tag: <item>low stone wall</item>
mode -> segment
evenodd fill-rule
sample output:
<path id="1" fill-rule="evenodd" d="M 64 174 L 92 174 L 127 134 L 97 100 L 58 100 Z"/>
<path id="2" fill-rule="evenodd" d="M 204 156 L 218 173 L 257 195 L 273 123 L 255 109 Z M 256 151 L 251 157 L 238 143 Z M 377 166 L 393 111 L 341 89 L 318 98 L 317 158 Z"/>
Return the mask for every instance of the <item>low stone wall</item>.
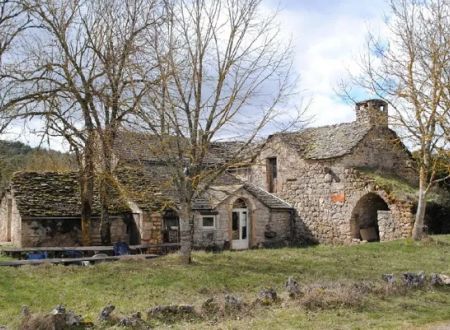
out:
<path id="1" fill-rule="evenodd" d="M 389 211 L 378 211 L 378 218 L 377 216 L 379 231 L 380 241 L 385 241 L 395 239 L 395 234 L 396 228 L 394 220 L 392 218 L 392 213 Z"/>

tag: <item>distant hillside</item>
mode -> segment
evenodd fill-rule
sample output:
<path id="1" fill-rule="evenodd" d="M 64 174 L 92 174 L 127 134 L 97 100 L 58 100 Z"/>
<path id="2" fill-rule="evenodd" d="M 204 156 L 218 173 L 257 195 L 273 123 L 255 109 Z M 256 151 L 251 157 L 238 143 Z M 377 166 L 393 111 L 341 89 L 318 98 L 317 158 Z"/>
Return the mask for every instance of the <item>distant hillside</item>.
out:
<path id="1" fill-rule="evenodd" d="M 71 155 L 51 150 L 33 148 L 20 142 L 4 141 L 0 139 L 0 191 L 2 191 L 6 188 L 13 173 L 17 171 L 25 170 L 41 172 L 46 171 L 58 171 L 62 172 L 76 169 Z"/>

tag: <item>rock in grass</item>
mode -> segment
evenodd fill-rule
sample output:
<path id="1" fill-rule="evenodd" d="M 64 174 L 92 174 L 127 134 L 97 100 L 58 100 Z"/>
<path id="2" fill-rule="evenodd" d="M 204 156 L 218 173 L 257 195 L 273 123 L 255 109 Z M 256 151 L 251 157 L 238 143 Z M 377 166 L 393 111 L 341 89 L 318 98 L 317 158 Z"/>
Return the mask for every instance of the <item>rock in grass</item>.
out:
<path id="1" fill-rule="evenodd" d="M 416 273 L 410 272 L 405 272 L 407 273 L 403 273 L 403 278 L 404 284 L 408 286 L 409 287 L 416 287 L 423 286 L 425 282 L 425 273 L 423 272 Z"/>
<path id="2" fill-rule="evenodd" d="M 51 314 L 56 315 L 65 315 L 66 311 L 65 307 L 63 305 L 59 305 L 55 307 L 51 312 Z"/>
<path id="3" fill-rule="evenodd" d="M 21 316 L 24 317 L 28 317 L 30 315 L 30 311 L 28 306 L 24 305 L 21 308 Z"/>
<path id="4" fill-rule="evenodd" d="M 225 298 L 225 305 L 224 303 L 225 312 L 230 313 L 236 312 L 241 310 L 242 306 L 242 302 L 241 299 L 235 296 L 228 294 L 226 294 L 224 300 Z"/>
<path id="5" fill-rule="evenodd" d="M 152 308 L 148 310 L 147 314 L 149 319 L 153 318 L 157 319 L 166 323 L 171 323 L 176 321 L 180 319 L 186 320 L 187 319 L 191 319 L 197 317 L 197 315 L 195 311 L 194 306 L 190 305 L 161 305 Z"/>
<path id="6" fill-rule="evenodd" d="M 111 319 L 111 313 L 115 310 L 115 306 L 110 304 L 108 305 L 102 309 L 99 315 L 99 320 L 102 321 L 107 321 Z"/>
<path id="7" fill-rule="evenodd" d="M 137 313 L 134 313 L 129 316 L 121 317 L 119 320 L 118 325 L 124 327 L 130 327 L 134 329 L 152 329 L 142 320 L 140 312 L 135 312 Z"/>
<path id="8" fill-rule="evenodd" d="M 72 326 L 80 326 L 83 322 L 83 318 L 79 315 L 70 310 L 66 310 L 66 308 L 62 305 L 58 305 L 52 310 L 50 314 L 53 315 L 59 315 L 63 317 L 67 326 L 71 327 Z"/>
<path id="9" fill-rule="evenodd" d="M 202 313 L 205 315 L 212 316 L 218 314 L 220 310 L 220 307 L 216 300 L 213 298 L 209 298 L 202 304 L 201 309 Z"/>
<path id="10" fill-rule="evenodd" d="M 300 293 L 300 288 L 299 284 L 294 278 L 290 276 L 285 284 L 285 288 L 289 295 L 289 297 L 294 298 L 301 294 Z"/>
<path id="11" fill-rule="evenodd" d="M 270 305 L 274 303 L 278 300 L 278 297 L 276 291 L 272 288 L 265 288 L 267 289 L 262 289 L 258 294 L 258 301 L 263 305 Z"/>
<path id="12" fill-rule="evenodd" d="M 383 274 L 382 277 L 383 280 L 389 284 L 393 284 L 396 280 L 395 276 L 393 275 L 395 274 Z"/>
<path id="13" fill-rule="evenodd" d="M 449 276 L 442 274 L 438 274 L 435 273 L 431 274 L 431 285 L 435 286 L 438 285 L 450 285 L 450 276 Z"/>

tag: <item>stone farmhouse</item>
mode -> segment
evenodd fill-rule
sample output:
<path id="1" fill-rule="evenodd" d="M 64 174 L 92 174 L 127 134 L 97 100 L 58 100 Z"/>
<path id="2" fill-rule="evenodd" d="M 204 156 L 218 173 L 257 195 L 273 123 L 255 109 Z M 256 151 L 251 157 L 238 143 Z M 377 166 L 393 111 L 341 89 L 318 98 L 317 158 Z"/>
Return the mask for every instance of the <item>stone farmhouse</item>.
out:
<path id="1" fill-rule="evenodd" d="M 387 103 L 379 100 L 369 100 L 356 104 L 356 121 L 337 125 L 306 129 L 298 132 L 274 134 L 268 137 L 261 151 L 253 162 L 232 168 L 215 182 L 202 197 L 194 201 L 194 245 L 203 248 L 219 248 L 244 249 L 262 246 L 278 246 L 311 242 L 330 243 L 388 240 L 409 236 L 412 229 L 414 204 L 411 200 L 397 198 L 378 186 L 367 172 L 375 172 L 380 175 L 393 176 L 415 185 L 417 176 L 411 166 L 411 155 L 388 125 Z M 3 196 L 0 203 L 0 241 L 9 241 L 18 246 L 80 245 L 81 235 L 77 179 L 75 173 L 23 173 L 15 173 L 8 191 Z M 118 151 L 127 161 L 118 165 L 116 172 L 118 186 L 111 203 L 113 241 L 125 241 L 131 244 L 173 242 L 179 242 L 179 219 L 177 213 L 177 202 L 164 165 L 154 160 L 144 151 L 125 147 Z M 98 200 L 94 199 L 91 244 L 98 244 L 99 211 Z"/>

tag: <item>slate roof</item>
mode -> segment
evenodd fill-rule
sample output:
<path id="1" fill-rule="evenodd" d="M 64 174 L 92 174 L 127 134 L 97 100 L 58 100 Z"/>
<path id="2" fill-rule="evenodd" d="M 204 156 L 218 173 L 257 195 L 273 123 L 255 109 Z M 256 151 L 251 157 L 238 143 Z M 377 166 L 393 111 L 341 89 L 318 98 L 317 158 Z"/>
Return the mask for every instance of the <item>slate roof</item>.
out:
<path id="1" fill-rule="evenodd" d="M 169 170 L 166 166 L 159 164 L 147 164 L 143 166 L 125 166 L 120 168 L 116 171 L 116 175 L 122 187 L 122 193 L 130 200 L 136 203 L 139 208 L 145 211 L 152 210 L 161 210 L 172 207 L 176 207 L 179 202 L 172 180 Z M 223 173 L 214 182 L 211 188 L 218 187 L 222 190 L 222 194 L 211 194 L 207 192 L 202 196 L 196 198 L 192 203 L 193 210 L 211 210 L 227 197 L 227 193 L 231 193 L 243 187 L 269 208 L 274 209 L 290 209 L 292 207 L 277 197 L 255 186 L 245 183 L 228 173 Z M 220 199 L 213 202 L 211 195 Z"/>
<path id="2" fill-rule="evenodd" d="M 177 203 L 176 194 L 172 182 L 172 178 L 166 166 L 159 164 L 145 164 L 136 166 L 122 166 L 116 170 L 115 174 L 121 186 L 121 192 L 127 199 L 136 203 L 139 208 L 145 211 L 156 210 L 160 210 L 168 208 Z"/>
<path id="3" fill-rule="evenodd" d="M 187 147 L 180 146 L 186 150 L 189 142 L 187 139 L 177 139 L 176 137 L 166 136 L 163 141 L 159 136 L 141 132 L 136 132 L 121 130 L 117 135 L 114 145 L 115 154 L 123 161 L 134 161 L 159 163 L 163 162 L 172 157 L 178 160 L 178 156 L 177 152 L 178 148 L 176 143 L 180 142 Z M 222 158 L 223 154 L 211 151 L 206 154 L 205 163 L 212 164 L 222 163 L 226 160 Z M 188 155 L 186 155 L 186 162 L 188 159 Z"/>
<path id="4" fill-rule="evenodd" d="M 271 209 L 292 209 L 292 206 L 286 202 L 274 195 L 256 186 L 249 184 L 245 183 L 243 188 L 253 195 L 261 202 L 266 206 Z"/>
<path id="5" fill-rule="evenodd" d="M 79 217 L 81 206 L 78 178 L 78 173 L 74 172 L 63 173 L 49 172 L 40 173 L 36 172 L 16 172 L 11 179 L 11 188 L 14 190 L 14 194 L 19 212 L 22 217 Z M 110 207 L 110 215 L 119 215 L 130 211 L 124 201 L 118 197 L 118 194 L 114 194 Z M 100 216 L 100 206 L 97 187 L 94 192 L 93 211 L 93 216 Z"/>
<path id="6" fill-rule="evenodd" d="M 274 134 L 270 137 L 278 137 L 284 142 L 293 148 L 305 159 L 325 159 L 339 157 L 343 156 L 351 152 L 356 146 L 368 133 L 373 128 L 369 125 L 365 125 L 355 121 L 355 122 L 305 129 L 299 132 Z"/>

